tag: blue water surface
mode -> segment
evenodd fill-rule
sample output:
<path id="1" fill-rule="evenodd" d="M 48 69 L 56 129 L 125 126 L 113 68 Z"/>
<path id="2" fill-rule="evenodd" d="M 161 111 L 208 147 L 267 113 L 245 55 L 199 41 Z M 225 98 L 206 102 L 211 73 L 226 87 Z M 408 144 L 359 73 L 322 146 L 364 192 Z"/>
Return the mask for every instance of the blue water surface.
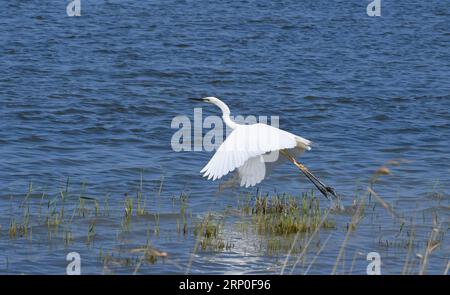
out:
<path id="1" fill-rule="evenodd" d="M 229 105 L 233 115 L 279 116 L 281 128 L 309 139 L 315 143 L 312 150 L 301 157 L 302 162 L 344 196 L 344 203 L 350 206 L 357 190 L 366 186 L 373 172 L 390 160 L 402 158 L 402 164 L 391 168 L 392 174 L 382 179 L 377 188 L 380 195 L 403 214 L 423 217 L 425 224 L 431 224 L 433 218 L 422 213 L 440 209 L 440 222 L 447 231 L 449 221 L 450 145 L 450 4 L 446 1 L 382 1 L 382 14 L 379 18 L 366 16 L 367 0 L 333 1 L 181 1 L 81 0 L 81 17 L 69 17 L 66 13 L 66 1 L 0 1 L 0 209 L 8 213 L 11 198 L 25 195 L 31 181 L 35 192 L 57 193 L 66 183 L 68 176 L 75 191 L 86 184 L 89 195 L 102 199 L 106 193 L 119 203 L 125 193 L 136 189 L 142 176 L 145 190 L 154 193 L 164 178 L 162 197 L 168 198 L 187 191 L 193 214 L 204 214 L 208 206 L 225 206 L 236 201 L 235 191 L 213 199 L 219 184 L 203 179 L 199 172 L 213 154 L 204 151 L 175 153 L 171 146 L 173 117 L 181 115 L 194 119 L 194 108 L 201 106 L 186 99 L 190 97 L 217 96 Z M 34 258 L 26 258 L 32 250 L 20 249 L 7 238 L 8 218 L 1 220 L 3 235 L 0 239 L 0 271 L 7 273 L 61 273 L 66 263 L 44 246 L 34 250 Z M 195 261 L 193 268 L 200 272 L 238 273 L 245 272 L 278 272 L 280 265 L 265 257 L 236 251 L 230 254 L 210 255 Z M 289 164 L 279 167 L 260 187 L 260 191 L 298 193 L 311 190 L 312 186 Z M 348 268 L 355 253 L 376 250 L 381 237 L 368 229 L 349 246 Z M 443 273 L 450 250 L 444 241 L 436 260 L 430 260 L 430 272 Z M 330 274 L 337 253 L 327 250 L 314 272 Z M 184 272 L 167 262 L 146 269 L 149 273 Z M 388 264 L 390 272 L 400 273 L 404 261 Z M 204 105 L 203 116 L 220 114 L 218 109 Z M 85 265 L 89 272 L 98 273 L 103 269 L 94 262 Z M 387 213 L 382 222 L 398 229 Z M 343 240 L 346 231 L 337 230 L 335 239 Z M 364 273 L 366 262 L 362 255 L 359 271 Z M 437 194 L 443 201 L 438 205 L 432 202 Z"/>

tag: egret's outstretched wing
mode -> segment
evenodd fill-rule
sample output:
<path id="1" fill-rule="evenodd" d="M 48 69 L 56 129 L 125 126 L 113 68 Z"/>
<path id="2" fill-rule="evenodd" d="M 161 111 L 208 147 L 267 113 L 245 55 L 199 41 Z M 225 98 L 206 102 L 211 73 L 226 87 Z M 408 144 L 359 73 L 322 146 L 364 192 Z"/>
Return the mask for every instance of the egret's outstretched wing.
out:
<path id="1" fill-rule="evenodd" d="M 246 187 L 253 186 L 261 182 L 265 178 L 266 174 L 266 168 L 264 160 L 262 154 L 249 159 L 241 166 L 238 168 L 238 172 L 240 180 L 240 186 L 244 186 Z"/>
<path id="2" fill-rule="evenodd" d="M 251 125 L 241 125 L 234 129 L 228 137 L 222 144 L 208 163 L 201 171 L 204 177 L 215 180 L 220 178 L 230 172 L 242 166 L 250 159 L 267 153 L 284 149 L 290 149 L 296 147 L 299 143 L 309 147 L 310 142 L 307 140 L 293 134 L 265 124 L 258 123 Z M 252 168 L 252 172 L 256 166 L 255 162 L 251 165 L 247 167 L 242 167 L 243 170 Z M 248 183 L 253 183 L 256 179 L 248 179 Z"/>

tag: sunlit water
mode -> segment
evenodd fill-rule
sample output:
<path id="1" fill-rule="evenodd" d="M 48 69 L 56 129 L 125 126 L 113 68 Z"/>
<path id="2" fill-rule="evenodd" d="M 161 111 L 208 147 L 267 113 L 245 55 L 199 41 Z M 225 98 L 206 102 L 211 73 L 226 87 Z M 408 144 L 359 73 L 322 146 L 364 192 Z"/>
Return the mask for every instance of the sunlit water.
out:
<path id="1" fill-rule="evenodd" d="M 65 1 L 10 1 L 3 3 L 0 13 L 0 211 L 0 273 L 65 273 L 67 252 L 74 251 L 81 253 L 83 273 L 133 273 L 135 266 L 112 265 L 106 270 L 98 252 L 144 245 L 149 237 L 154 247 L 169 254 L 167 258 L 138 268 L 137 273 L 261 273 L 280 273 L 287 252 L 269 256 L 256 233 L 243 234 L 238 228 L 239 213 L 225 217 L 224 236 L 234 245 L 231 250 L 194 252 L 195 240 L 192 232 L 185 237 L 177 231 L 180 209 L 171 200 L 184 192 L 188 195 L 191 220 L 200 219 L 210 211 L 223 216 L 226 206 L 236 206 L 241 190 L 229 188 L 218 194 L 218 183 L 203 180 L 199 172 L 212 154 L 205 152 L 173 152 L 171 121 L 177 114 L 193 118 L 194 104 L 185 98 L 212 95 L 222 98 L 236 115 L 279 116 L 282 128 L 314 141 L 315 147 L 301 158 L 302 162 L 344 196 L 344 206 L 350 207 L 356 194 L 361 195 L 374 171 L 390 159 L 404 159 L 408 161 L 390 169 L 392 174 L 384 177 L 374 187 L 378 194 L 416 229 L 416 242 L 411 252 L 405 244 L 410 238 L 401 223 L 372 198 L 365 217 L 348 239 L 338 273 L 366 273 L 366 253 L 376 251 L 382 255 L 382 273 L 401 273 L 408 253 L 415 273 L 421 260 L 415 254 L 423 254 L 435 219 L 442 235 L 440 245 L 429 256 L 428 273 L 443 273 L 449 257 L 448 229 L 449 225 L 450 141 L 450 6 L 444 1 L 382 1 L 382 17 L 370 18 L 365 12 L 368 1 L 285 1 L 278 3 L 223 1 L 214 4 L 203 1 L 82 1 L 82 17 L 71 18 L 66 15 Z M 8 231 L 12 217 L 22 218 L 24 207 L 20 207 L 32 182 L 33 194 L 29 199 L 37 208 L 43 192 L 48 193 L 41 210 L 64 189 L 70 176 L 71 200 L 75 206 L 81 193 L 98 200 L 102 208 L 108 197 L 110 217 L 97 217 L 94 243 L 85 243 L 92 217 L 78 219 L 72 230 L 75 241 L 66 247 L 61 239 L 49 238 L 45 223 L 33 228 L 33 239 L 9 238 Z M 351 219 L 351 213 L 339 213 L 332 216 L 337 229 L 320 232 L 320 242 L 330 239 L 308 273 L 331 273 Z M 260 191 L 300 194 L 313 188 L 292 166 L 287 164 L 278 168 L 260 187 Z M 142 176 L 144 193 L 148 199 L 146 217 L 137 218 L 130 232 L 124 234 L 122 222 L 126 192 L 135 197 Z M 304 273 L 320 246 L 314 245 L 305 263 L 296 265 L 292 273 Z M 203 116 L 219 114 L 213 106 L 204 106 Z M 156 211 L 160 213 L 158 238 L 154 233 Z M 289 259 L 286 273 L 290 272 L 295 256 Z"/>

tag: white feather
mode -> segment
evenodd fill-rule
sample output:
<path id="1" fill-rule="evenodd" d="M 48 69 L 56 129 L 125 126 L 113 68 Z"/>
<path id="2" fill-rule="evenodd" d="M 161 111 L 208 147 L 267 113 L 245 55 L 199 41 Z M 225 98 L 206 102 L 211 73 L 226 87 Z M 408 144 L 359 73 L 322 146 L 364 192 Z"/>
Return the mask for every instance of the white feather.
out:
<path id="1" fill-rule="evenodd" d="M 264 178 L 266 174 L 265 163 L 262 155 L 271 152 L 286 149 L 291 149 L 297 147 L 309 150 L 311 142 L 308 140 L 288 132 L 279 129 L 266 124 L 259 123 L 251 125 L 238 125 L 225 140 L 211 159 L 201 171 L 204 177 L 215 180 L 220 178 L 239 167 L 239 173 L 241 180 L 241 186 L 253 186 L 261 182 Z"/>
<path id="2" fill-rule="evenodd" d="M 240 185 L 246 187 L 253 186 L 261 182 L 265 178 L 266 172 L 263 156 L 260 155 L 249 159 L 242 166 L 238 168 L 238 173 L 241 180 Z"/>

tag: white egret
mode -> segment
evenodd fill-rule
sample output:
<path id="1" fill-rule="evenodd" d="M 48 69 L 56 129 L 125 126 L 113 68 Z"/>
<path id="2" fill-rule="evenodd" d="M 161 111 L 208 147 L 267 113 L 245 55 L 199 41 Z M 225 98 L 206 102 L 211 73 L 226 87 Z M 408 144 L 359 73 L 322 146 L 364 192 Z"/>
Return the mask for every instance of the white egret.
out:
<path id="1" fill-rule="evenodd" d="M 230 111 L 227 105 L 216 97 L 206 97 L 201 99 L 191 98 L 191 100 L 200 101 L 214 104 L 220 108 L 222 112 L 222 117 L 225 123 L 232 131 L 210 160 L 202 170 L 203 176 L 214 180 L 218 179 L 238 168 L 238 175 L 240 179 L 240 185 L 245 187 L 254 186 L 263 180 L 269 167 L 281 163 L 282 159 L 278 157 L 279 153 L 290 161 L 303 172 L 308 179 L 316 186 L 323 195 L 329 199 L 330 195 L 337 198 L 337 196 L 333 188 L 327 186 L 316 177 L 303 165 L 294 158 L 306 150 L 310 150 L 312 142 L 304 138 L 269 125 L 260 123 L 249 125 L 244 125 L 234 122 L 230 117 Z"/>

